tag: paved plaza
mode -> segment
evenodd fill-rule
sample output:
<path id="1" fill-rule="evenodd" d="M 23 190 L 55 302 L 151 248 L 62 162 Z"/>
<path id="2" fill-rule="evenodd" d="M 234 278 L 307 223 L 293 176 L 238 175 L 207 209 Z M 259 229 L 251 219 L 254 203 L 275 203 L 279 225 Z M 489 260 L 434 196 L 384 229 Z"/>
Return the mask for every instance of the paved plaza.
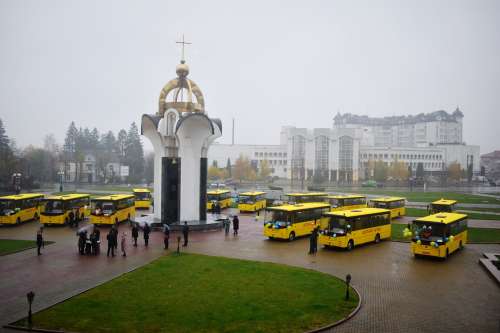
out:
<path id="1" fill-rule="evenodd" d="M 388 241 L 359 247 L 352 252 L 320 249 L 316 257 L 308 256 L 308 238 L 299 239 L 293 242 L 271 241 L 262 237 L 262 224 L 249 215 L 240 215 L 240 235 L 225 237 L 222 231 L 191 234 L 188 252 L 280 263 L 309 268 L 342 277 L 350 272 L 353 285 L 360 291 L 363 301 L 361 311 L 351 320 L 331 331 L 338 332 L 500 332 L 500 289 L 477 262 L 484 252 L 500 252 L 500 245 L 468 245 L 464 251 L 454 254 L 446 261 L 422 259 L 414 259 L 410 254 L 408 244 Z M 150 240 L 150 246 L 146 249 L 141 237 L 138 248 L 134 248 L 128 243 L 127 257 L 107 258 L 105 254 L 97 257 L 81 256 L 77 253 L 75 230 L 65 227 L 44 228 L 45 239 L 57 242 L 44 248 L 42 256 L 37 257 L 34 249 L 0 257 L 0 311 L 1 325 L 26 316 L 26 293 L 31 290 L 35 291 L 34 311 L 39 310 L 147 263 L 165 253 L 162 248 L 162 233 L 153 231 Z M 39 223 L 31 222 L 17 227 L 0 227 L 0 238 L 33 239 Z M 120 231 L 125 230 L 130 234 L 128 225 L 120 225 Z M 106 230 L 101 231 L 101 239 L 105 239 Z M 101 253 L 107 245 L 102 244 Z M 173 250 L 175 241 L 170 243 Z"/>

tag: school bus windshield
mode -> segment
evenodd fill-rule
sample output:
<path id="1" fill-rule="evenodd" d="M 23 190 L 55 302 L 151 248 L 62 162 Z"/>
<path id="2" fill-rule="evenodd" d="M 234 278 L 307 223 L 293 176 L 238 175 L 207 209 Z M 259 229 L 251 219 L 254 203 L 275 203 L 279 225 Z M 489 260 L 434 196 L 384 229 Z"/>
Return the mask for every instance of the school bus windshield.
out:
<path id="1" fill-rule="evenodd" d="M 135 192 L 134 195 L 136 200 L 142 201 L 149 200 L 151 196 L 149 192 Z"/>
<path id="2" fill-rule="evenodd" d="M 64 207 L 63 202 L 60 200 L 49 200 L 45 205 L 45 212 L 48 213 L 63 213 Z"/>
<path id="3" fill-rule="evenodd" d="M 442 239 L 445 235 L 445 231 L 446 225 L 442 224 L 435 223 L 415 222 L 413 224 L 413 230 L 416 231 L 421 240 L 425 240 L 436 241 L 434 240 Z"/>
<path id="4" fill-rule="evenodd" d="M 5 215 L 14 211 L 15 207 L 14 200 L 0 199 L 0 215 Z"/>
<path id="5" fill-rule="evenodd" d="M 434 204 L 431 204 L 431 210 L 434 212 L 453 212 L 454 210 L 454 205 L 435 204 Z"/>
<path id="6" fill-rule="evenodd" d="M 336 233 L 340 233 L 344 232 L 348 223 L 345 217 L 330 216 L 329 227 L 329 231 Z"/>
<path id="7" fill-rule="evenodd" d="M 92 212 L 96 215 L 112 215 L 115 211 L 115 206 L 113 202 L 111 201 L 93 201 L 92 204 L 91 208 Z"/>
<path id="8" fill-rule="evenodd" d="M 255 202 L 256 196 L 239 195 L 239 202 L 245 204 L 254 204 Z"/>

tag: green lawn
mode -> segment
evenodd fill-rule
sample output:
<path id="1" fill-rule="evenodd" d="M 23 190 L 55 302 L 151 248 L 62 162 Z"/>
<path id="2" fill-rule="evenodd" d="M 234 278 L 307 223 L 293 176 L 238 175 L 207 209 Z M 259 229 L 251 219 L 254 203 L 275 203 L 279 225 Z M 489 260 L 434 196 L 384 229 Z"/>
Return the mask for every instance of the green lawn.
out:
<path id="1" fill-rule="evenodd" d="M 500 229 L 486 228 L 468 228 L 468 241 L 474 243 L 500 243 Z M 403 237 L 403 231 L 406 226 L 405 224 L 392 224 L 392 240 L 410 240 Z"/>
<path id="2" fill-rule="evenodd" d="M 302 332 L 331 323 L 347 316 L 358 304 L 358 296 L 351 291 L 352 299 L 344 301 L 345 284 L 337 278 L 315 271 L 276 264 L 190 254 L 172 255 L 161 258 L 135 271 L 122 276 L 34 315 L 34 327 L 79 332 Z"/>
<path id="3" fill-rule="evenodd" d="M 465 212 L 462 214 L 467 214 L 470 219 L 491 220 L 500 220 L 500 215 L 487 214 L 483 213 L 469 212 Z M 426 209 L 422 209 L 406 207 L 406 214 L 407 216 L 416 217 L 420 217 L 429 215 L 429 214 Z"/>
<path id="4" fill-rule="evenodd" d="M 32 248 L 36 247 L 36 241 L 26 240 L 16 240 L 4 239 L 0 239 L 0 255 L 5 255 L 13 253 Z"/>
<path id="5" fill-rule="evenodd" d="M 339 188 L 337 191 L 352 193 L 386 196 L 398 196 L 405 197 L 408 201 L 417 202 L 431 202 L 442 198 L 456 200 L 460 203 L 472 203 L 495 204 L 500 204 L 500 199 L 488 196 L 476 195 L 464 193 L 450 192 L 410 192 L 406 190 L 388 190 L 376 188 L 362 188 L 358 189 L 346 188 Z"/>

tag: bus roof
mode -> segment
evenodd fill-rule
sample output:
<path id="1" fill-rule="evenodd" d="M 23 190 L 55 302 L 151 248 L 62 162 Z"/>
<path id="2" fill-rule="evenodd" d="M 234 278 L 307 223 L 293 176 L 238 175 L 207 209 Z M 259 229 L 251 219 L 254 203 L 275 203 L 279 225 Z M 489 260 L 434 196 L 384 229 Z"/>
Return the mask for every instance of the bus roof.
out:
<path id="1" fill-rule="evenodd" d="M 316 202 L 318 203 L 304 203 L 291 205 L 289 204 L 271 207 L 266 208 L 267 210 L 290 211 L 288 212 L 297 211 L 321 208 L 330 208 L 330 205 L 327 203 L 322 203 Z"/>
<path id="2" fill-rule="evenodd" d="M 440 199 L 441 200 L 437 200 L 433 202 L 432 203 L 432 204 L 445 205 L 452 205 L 458 202 L 456 200 Z"/>
<path id="3" fill-rule="evenodd" d="M 11 195 L 0 197 L 0 199 L 5 200 L 17 200 L 30 199 L 44 197 L 44 194 L 40 193 L 25 193 L 23 194 Z"/>
<path id="4" fill-rule="evenodd" d="M 77 193 L 73 193 L 71 194 L 57 195 L 53 195 L 46 198 L 44 199 L 49 200 L 60 200 L 64 201 L 81 198 L 90 197 L 90 195 L 89 194 Z"/>
<path id="5" fill-rule="evenodd" d="M 419 218 L 413 221 L 416 222 L 437 223 L 447 224 L 452 223 L 458 220 L 461 220 L 467 218 L 467 214 L 454 213 L 444 212 L 440 212 L 435 214 Z"/>
<path id="6" fill-rule="evenodd" d="M 383 213 L 390 213 L 390 210 L 378 208 L 358 208 L 358 209 L 328 212 L 323 215 L 333 216 L 354 217 L 368 215 Z"/>
<path id="7" fill-rule="evenodd" d="M 92 201 L 115 201 L 127 198 L 133 198 L 135 197 L 131 194 L 117 194 L 113 195 L 109 195 L 95 198 L 92 199 Z"/>
<path id="8" fill-rule="evenodd" d="M 217 195 L 218 194 L 222 194 L 230 192 L 230 190 L 224 189 L 217 189 L 215 190 L 211 190 L 207 191 L 207 194 L 213 194 Z"/>
<path id="9" fill-rule="evenodd" d="M 291 196 L 324 196 L 328 195 L 327 193 L 323 192 L 306 192 L 302 193 L 298 192 L 299 193 L 288 193 L 284 195 Z"/>
<path id="10" fill-rule="evenodd" d="M 266 192 L 258 191 L 252 191 L 248 192 L 244 192 L 239 194 L 239 195 L 250 196 L 256 196 L 264 194 L 266 194 Z"/>
<path id="11" fill-rule="evenodd" d="M 325 198 L 332 199 L 348 199 L 361 198 L 365 198 L 367 197 L 363 195 L 349 194 L 347 195 L 329 195 Z"/>
<path id="12" fill-rule="evenodd" d="M 132 190 L 134 191 L 132 192 L 141 193 L 148 193 L 152 192 L 148 189 L 144 188 L 137 188 Z"/>
<path id="13" fill-rule="evenodd" d="M 383 197 L 379 198 L 371 199 L 371 201 L 382 202 L 391 202 L 395 201 L 406 200 L 406 198 L 400 197 Z"/>

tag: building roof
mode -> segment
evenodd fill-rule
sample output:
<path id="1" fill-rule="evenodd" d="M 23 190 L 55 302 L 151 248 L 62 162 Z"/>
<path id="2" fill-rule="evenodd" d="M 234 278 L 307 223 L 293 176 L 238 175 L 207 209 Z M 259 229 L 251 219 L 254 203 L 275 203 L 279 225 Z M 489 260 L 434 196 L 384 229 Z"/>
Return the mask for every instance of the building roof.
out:
<path id="1" fill-rule="evenodd" d="M 419 218 L 413 221 L 416 222 L 435 223 L 448 224 L 453 223 L 453 222 L 467 218 L 467 214 L 453 213 L 444 212 L 440 212 L 435 214 L 424 217 Z"/>
<path id="2" fill-rule="evenodd" d="M 0 200 L 19 200 L 37 198 L 44 197 L 44 194 L 40 193 L 25 193 L 23 194 L 11 195 L 0 197 Z"/>
<path id="3" fill-rule="evenodd" d="M 287 204 L 279 206 L 270 207 L 266 208 L 266 210 L 279 211 L 288 211 L 290 212 L 295 211 L 299 211 L 312 209 L 325 208 L 330 208 L 330 205 L 327 203 L 323 203 L 315 202 L 313 203 L 309 203 L 291 204 Z"/>
<path id="4" fill-rule="evenodd" d="M 239 195 L 248 196 L 255 196 L 259 195 L 266 194 L 266 192 L 256 191 L 249 191 L 251 192 L 247 192 L 239 193 Z"/>
<path id="5" fill-rule="evenodd" d="M 387 209 L 375 208 L 358 208 L 358 209 L 328 212 L 323 215 L 332 216 L 354 217 L 360 216 L 385 213 L 389 213 L 391 212 Z"/>
<path id="6" fill-rule="evenodd" d="M 383 197 L 379 198 L 372 199 L 369 201 L 382 202 L 389 202 L 402 200 L 406 200 L 406 198 L 400 197 Z"/>
<path id="7" fill-rule="evenodd" d="M 496 150 L 490 153 L 484 154 L 479 157 L 483 158 L 493 158 L 500 159 L 500 150 Z"/>
<path id="8" fill-rule="evenodd" d="M 355 124 L 370 125 L 374 126 L 412 124 L 424 122 L 443 121 L 452 122 L 456 122 L 459 118 L 463 118 L 463 113 L 457 108 L 453 113 L 449 113 L 443 110 L 440 110 L 429 113 L 422 113 L 415 115 L 397 116 L 375 117 L 371 117 L 364 115 L 357 115 L 348 113 L 343 114 L 339 113 L 334 117 L 334 124 L 338 125 L 343 124 Z"/>

